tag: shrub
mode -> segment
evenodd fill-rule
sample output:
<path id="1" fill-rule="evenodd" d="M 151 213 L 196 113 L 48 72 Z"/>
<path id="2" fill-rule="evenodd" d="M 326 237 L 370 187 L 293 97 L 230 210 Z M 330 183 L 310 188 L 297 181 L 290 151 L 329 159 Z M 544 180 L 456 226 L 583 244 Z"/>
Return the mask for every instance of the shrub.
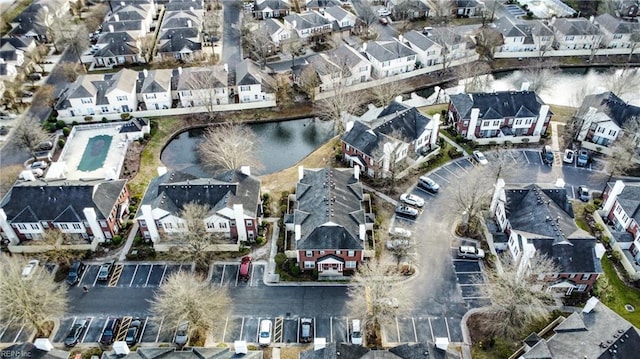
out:
<path id="1" fill-rule="evenodd" d="M 122 113 L 120 116 L 122 120 L 127 120 L 130 116 L 130 114 L 128 113 Z"/>
<path id="2" fill-rule="evenodd" d="M 148 141 L 151 137 L 150 133 L 146 133 L 143 135 L 143 139 L 146 141 Z"/>
<path id="3" fill-rule="evenodd" d="M 57 144 L 59 148 L 63 148 L 64 147 L 66 143 L 64 139 L 60 138 L 59 140 L 58 138 Z"/>
<path id="4" fill-rule="evenodd" d="M 118 235 L 117 235 L 113 237 L 111 241 L 113 245 L 118 246 L 122 243 L 122 237 Z"/>
<path id="5" fill-rule="evenodd" d="M 598 208 L 600 208 L 602 204 L 602 199 L 597 198 L 593 200 L 593 204 Z"/>
<path id="6" fill-rule="evenodd" d="M 529 142 L 531 140 L 528 138 L 523 138 L 522 141 L 522 143 L 526 143 L 525 144 Z"/>
<path id="7" fill-rule="evenodd" d="M 280 206 L 279 211 L 280 209 L 280 214 L 283 215 L 287 213 L 287 206 L 288 205 L 284 204 Z"/>
<path id="8" fill-rule="evenodd" d="M 84 121 L 89 122 L 93 121 L 93 117 L 91 116 L 85 116 L 84 119 Z"/>
<path id="9" fill-rule="evenodd" d="M 262 197 L 263 202 L 268 202 L 270 200 L 270 196 L 269 193 L 264 193 L 263 192 Z"/>
<path id="10" fill-rule="evenodd" d="M 283 253 L 277 253 L 274 258 L 275 262 L 278 267 L 281 267 L 284 262 L 285 262 L 287 258 L 285 254 Z"/>
<path id="11" fill-rule="evenodd" d="M 56 120 L 56 127 L 57 129 L 61 129 L 65 127 L 66 127 L 66 122 L 62 120 L 58 120 L 57 122 Z"/>
<path id="12" fill-rule="evenodd" d="M 49 122 L 47 122 L 43 124 L 43 128 L 47 131 L 50 132 L 54 132 L 56 131 L 56 127 L 55 123 Z"/>
<path id="13" fill-rule="evenodd" d="M 460 143 L 464 142 L 464 140 L 462 136 L 460 135 L 456 135 L 455 137 L 455 141 L 456 143 Z"/>
<path id="14" fill-rule="evenodd" d="M 596 211 L 596 207 L 592 204 L 589 204 L 585 206 L 584 209 L 585 212 L 590 214 L 595 212 Z"/>
<path id="15" fill-rule="evenodd" d="M 263 245 L 266 241 L 264 237 L 262 236 L 258 236 L 256 239 L 256 243 L 259 245 Z"/>
<path id="16" fill-rule="evenodd" d="M 443 137 L 439 137 L 438 140 L 438 144 L 440 148 L 441 146 L 441 148 L 445 146 L 445 139 Z"/>
<path id="17" fill-rule="evenodd" d="M 289 263 L 289 268 L 290 272 L 294 275 L 299 275 L 300 273 L 300 269 L 298 265 L 294 262 L 293 261 Z"/>
<path id="18" fill-rule="evenodd" d="M 101 122 L 105 123 L 109 121 L 108 120 L 106 117 L 103 117 L 101 120 Z"/>
<path id="19" fill-rule="evenodd" d="M 78 121 L 73 121 L 72 124 L 72 126 L 75 126 L 79 124 Z"/>
<path id="20" fill-rule="evenodd" d="M 69 127 L 65 127 L 61 130 L 63 131 L 63 136 L 68 137 L 70 133 L 71 129 Z"/>

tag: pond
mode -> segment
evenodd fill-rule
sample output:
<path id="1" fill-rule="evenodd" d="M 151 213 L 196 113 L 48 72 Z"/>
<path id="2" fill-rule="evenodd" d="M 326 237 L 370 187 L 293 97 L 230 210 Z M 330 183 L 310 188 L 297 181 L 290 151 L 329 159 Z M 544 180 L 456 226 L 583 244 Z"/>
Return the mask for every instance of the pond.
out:
<path id="1" fill-rule="evenodd" d="M 258 172 L 254 170 L 254 174 L 261 175 L 273 173 L 294 165 L 334 136 L 334 129 L 333 122 L 324 122 L 310 117 L 296 120 L 248 124 L 258 137 L 260 143 L 256 146 L 257 156 L 265 168 Z M 161 161 L 169 168 L 188 172 L 197 176 L 206 177 L 212 174 L 200 165 L 197 150 L 198 145 L 202 139 L 204 129 L 193 129 L 181 133 L 168 143 L 161 155 Z"/>

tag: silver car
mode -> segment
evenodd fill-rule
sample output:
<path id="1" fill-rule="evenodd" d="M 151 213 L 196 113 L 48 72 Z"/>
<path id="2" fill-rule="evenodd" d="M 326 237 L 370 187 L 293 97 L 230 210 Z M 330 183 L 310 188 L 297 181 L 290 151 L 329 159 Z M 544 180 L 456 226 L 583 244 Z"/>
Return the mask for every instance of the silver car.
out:
<path id="1" fill-rule="evenodd" d="M 182 322 L 178 327 L 175 335 L 174 342 L 175 344 L 179 346 L 183 346 L 187 344 L 188 342 L 188 336 L 189 323 L 187 322 Z"/>

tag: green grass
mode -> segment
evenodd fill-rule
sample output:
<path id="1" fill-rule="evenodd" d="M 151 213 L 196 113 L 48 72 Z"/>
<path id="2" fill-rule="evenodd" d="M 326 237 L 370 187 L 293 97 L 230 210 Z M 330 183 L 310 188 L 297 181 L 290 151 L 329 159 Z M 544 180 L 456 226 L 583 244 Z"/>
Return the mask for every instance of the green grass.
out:
<path id="1" fill-rule="evenodd" d="M 603 257 L 601 261 L 604 273 L 598 279 L 594 289 L 603 304 L 607 305 L 611 309 L 635 326 L 640 327 L 640 290 L 627 286 L 618 276 L 616 271 L 611 262 L 607 257 Z M 629 304 L 635 307 L 636 312 L 629 312 L 624 308 L 625 304 Z"/>
<path id="2" fill-rule="evenodd" d="M 584 217 L 584 210 L 587 204 L 587 203 L 582 202 L 577 200 L 572 202 L 574 212 L 574 216 L 576 225 L 581 229 L 591 234 L 591 230 L 588 225 Z"/>

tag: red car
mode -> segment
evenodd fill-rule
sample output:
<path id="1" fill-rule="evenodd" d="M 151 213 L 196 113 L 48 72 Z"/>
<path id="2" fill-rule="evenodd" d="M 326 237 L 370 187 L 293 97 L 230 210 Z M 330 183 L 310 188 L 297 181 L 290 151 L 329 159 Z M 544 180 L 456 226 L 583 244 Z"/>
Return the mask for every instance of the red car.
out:
<path id="1" fill-rule="evenodd" d="M 240 275 L 240 279 L 247 281 L 249 278 L 251 266 L 251 257 L 249 256 L 244 256 L 241 261 L 239 275 Z"/>

